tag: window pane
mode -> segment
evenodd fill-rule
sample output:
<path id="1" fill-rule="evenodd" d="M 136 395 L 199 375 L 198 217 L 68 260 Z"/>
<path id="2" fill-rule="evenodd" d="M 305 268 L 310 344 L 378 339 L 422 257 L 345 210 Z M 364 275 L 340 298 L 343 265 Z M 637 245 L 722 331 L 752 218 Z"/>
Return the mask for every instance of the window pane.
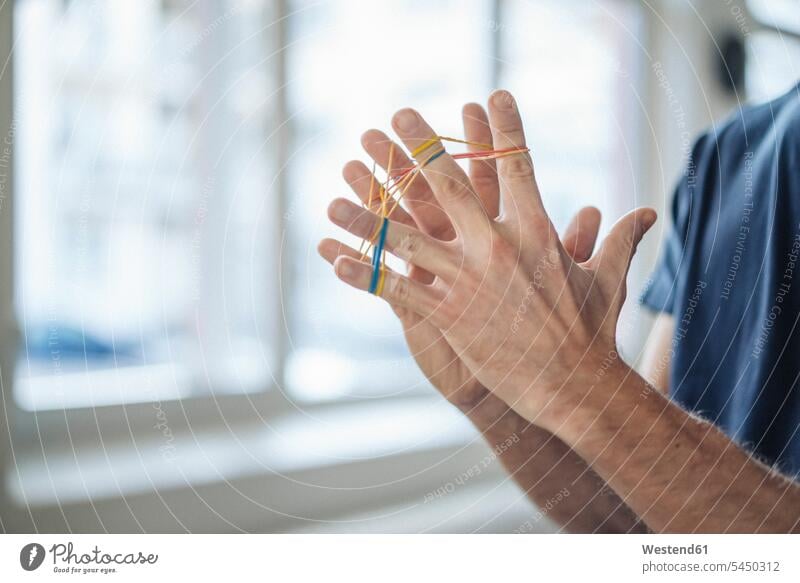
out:
<path id="1" fill-rule="evenodd" d="M 503 38 L 502 82 L 517 95 L 524 116 L 526 135 L 533 152 L 537 178 L 549 214 L 561 232 L 578 208 L 591 204 L 603 210 L 605 228 L 620 211 L 632 209 L 635 190 L 630 177 L 635 175 L 637 162 L 629 140 L 635 131 L 625 105 L 636 87 L 639 47 L 637 37 L 638 10 L 635 4 L 610 0 L 576 3 L 553 0 L 513 0 L 504 3 L 505 11 L 500 25 Z"/>
<path id="2" fill-rule="evenodd" d="M 277 298 L 271 273 L 275 265 L 265 243 L 277 194 L 271 191 L 273 146 L 265 129 L 274 108 L 260 3 L 174 0 L 169 2 L 24 0 L 17 3 L 16 24 L 20 41 L 15 49 L 18 150 L 16 257 L 18 317 L 24 336 L 17 395 L 23 407 L 51 408 L 179 397 L 208 390 L 236 392 L 266 387 L 273 364 L 270 312 Z"/>

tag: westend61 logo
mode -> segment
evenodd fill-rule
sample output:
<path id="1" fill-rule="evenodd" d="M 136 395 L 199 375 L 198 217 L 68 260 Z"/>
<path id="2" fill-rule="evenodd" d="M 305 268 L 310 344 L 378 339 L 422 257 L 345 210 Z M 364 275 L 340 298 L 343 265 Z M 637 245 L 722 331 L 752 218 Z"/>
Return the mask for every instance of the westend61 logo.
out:
<path id="1" fill-rule="evenodd" d="M 20 566 L 27 571 L 33 571 L 40 567 L 49 553 L 52 560 L 53 572 L 69 574 L 108 574 L 117 572 L 117 565 L 151 565 L 157 563 L 159 556 L 155 554 L 145 554 L 141 552 L 119 553 L 105 553 L 97 546 L 87 552 L 75 552 L 73 542 L 65 544 L 59 543 L 52 545 L 48 551 L 39 543 L 30 543 L 24 546 L 20 552 Z"/>
<path id="2" fill-rule="evenodd" d="M 20 563 L 23 569 L 27 571 L 32 571 L 38 568 L 44 560 L 45 556 L 45 550 L 43 546 L 37 543 L 29 543 L 23 547 L 20 553 Z"/>

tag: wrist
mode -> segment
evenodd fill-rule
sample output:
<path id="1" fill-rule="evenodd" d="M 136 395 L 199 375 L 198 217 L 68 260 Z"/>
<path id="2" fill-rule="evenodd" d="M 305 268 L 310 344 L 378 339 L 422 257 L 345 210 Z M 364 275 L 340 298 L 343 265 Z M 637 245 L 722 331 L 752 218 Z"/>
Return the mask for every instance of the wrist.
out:
<path id="1" fill-rule="evenodd" d="M 451 395 L 446 399 L 468 418 L 489 443 L 492 448 L 498 448 L 502 451 L 506 451 L 520 440 L 522 433 L 531 428 L 531 424 L 499 398 L 481 386 L 481 391 L 472 391 L 466 395 Z M 526 434 L 526 442 L 538 436 L 534 430 Z"/>
<path id="2" fill-rule="evenodd" d="M 584 366 L 578 367 L 557 387 L 552 388 L 549 399 L 538 411 L 535 422 L 572 446 L 586 432 L 587 428 L 598 427 L 603 424 L 607 415 L 615 417 L 636 406 L 638 401 L 650 389 L 646 382 L 624 362 L 616 351 L 609 351 L 604 358 L 595 358 Z"/>

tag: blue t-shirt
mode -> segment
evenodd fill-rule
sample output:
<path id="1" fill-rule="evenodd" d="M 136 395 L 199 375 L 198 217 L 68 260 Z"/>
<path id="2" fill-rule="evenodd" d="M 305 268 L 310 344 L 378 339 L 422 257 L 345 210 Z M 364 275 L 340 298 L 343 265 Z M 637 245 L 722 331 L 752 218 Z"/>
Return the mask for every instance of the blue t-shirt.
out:
<path id="1" fill-rule="evenodd" d="M 668 238 L 659 263 L 643 295 L 642 302 L 651 309 L 671 313 L 675 322 L 670 373 L 670 396 L 687 409 L 715 423 L 740 445 L 789 475 L 800 475 L 800 323 L 800 84 L 785 95 L 769 103 L 741 109 L 726 122 L 701 137 L 694 146 L 687 168 L 675 192 L 672 209 L 674 227 Z"/>

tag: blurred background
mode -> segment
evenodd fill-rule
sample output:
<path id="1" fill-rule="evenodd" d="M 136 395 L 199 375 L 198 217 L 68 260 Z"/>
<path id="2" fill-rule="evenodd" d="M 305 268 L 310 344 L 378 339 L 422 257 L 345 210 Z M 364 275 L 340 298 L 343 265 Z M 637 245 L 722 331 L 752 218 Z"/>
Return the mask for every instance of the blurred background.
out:
<path id="1" fill-rule="evenodd" d="M 336 233 L 325 220 L 328 200 L 349 193 L 339 171 L 350 158 L 365 158 L 358 136 L 371 126 L 388 130 L 391 113 L 403 106 L 415 106 L 444 135 L 460 135 L 460 107 L 466 101 L 484 101 L 493 88 L 505 87 L 517 95 L 548 211 L 560 229 L 579 207 L 592 204 L 604 212 L 604 229 L 633 206 L 653 205 L 663 217 L 636 259 L 630 282 L 631 296 L 619 329 L 624 356 L 635 363 L 648 332 L 651 318 L 634 301 L 657 257 L 671 193 L 696 133 L 746 102 L 770 99 L 797 83 L 800 54 L 800 4 L 795 0 L 395 0 L 386 2 L 277 0 L 10 0 L 0 5 L 0 357 L 2 389 L 0 432 L 0 530 L 60 532 L 500 532 L 556 530 L 544 517 L 529 527 L 537 511 L 495 462 L 466 475 L 488 452 L 475 432 L 419 375 L 388 306 L 338 282 L 314 249 L 319 238 Z"/>

